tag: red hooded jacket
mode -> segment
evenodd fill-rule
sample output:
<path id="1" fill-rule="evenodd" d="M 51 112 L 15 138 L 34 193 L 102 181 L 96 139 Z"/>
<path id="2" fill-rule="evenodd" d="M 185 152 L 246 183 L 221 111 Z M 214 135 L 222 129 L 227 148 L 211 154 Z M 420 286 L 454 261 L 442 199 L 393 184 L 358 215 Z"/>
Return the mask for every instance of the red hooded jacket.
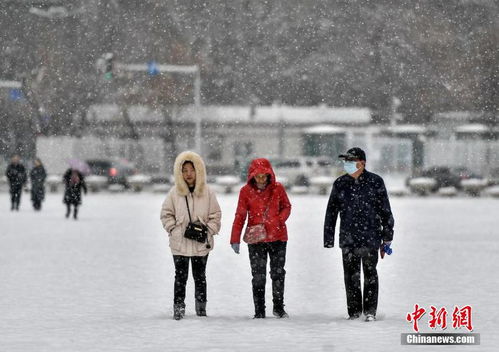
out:
<path id="1" fill-rule="evenodd" d="M 239 195 L 239 199 L 232 230 L 230 243 L 240 243 L 242 229 L 248 216 L 248 226 L 264 223 L 267 234 L 267 238 L 263 242 L 284 241 L 288 241 L 287 231 L 285 223 L 291 212 L 291 206 L 284 187 L 276 181 L 274 172 L 270 163 L 267 159 L 261 158 L 252 161 L 249 167 L 248 172 L 247 184 L 241 188 Z M 263 190 L 258 190 L 253 179 L 256 174 L 266 174 L 270 175 L 270 184 Z M 263 216 L 268 207 L 267 217 Z"/>

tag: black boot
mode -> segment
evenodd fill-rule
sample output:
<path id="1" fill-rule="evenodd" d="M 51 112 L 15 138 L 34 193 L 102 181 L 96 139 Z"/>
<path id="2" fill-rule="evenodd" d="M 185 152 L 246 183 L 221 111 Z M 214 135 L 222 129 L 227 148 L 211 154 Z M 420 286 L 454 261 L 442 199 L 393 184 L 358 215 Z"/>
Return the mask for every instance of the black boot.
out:
<path id="1" fill-rule="evenodd" d="M 73 217 L 76 221 L 77 219 L 78 210 L 76 206 L 74 209 Z"/>
<path id="2" fill-rule="evenodd" d="M 255 300 L 255 312 L 254 319 L 266 318 L 266 308 L 265 304 L 263 300 Z"/>
<path id="3" fill-rule="evenodd" d="M 288 318 L 289 316 L 285 310 L 284 309 L 284 304 L 280 305 L 274 305 L 273 311 L 273 315 L 277 317 L 278 318 Z"/>
<path id="4" fill-rule="evenodd" d="M 67 218 L 68 218 L 70 214 L 70 210 L 71 210 L 69 205 L 67 205 L 67 210 L 65 216 Z"/>
<path id="5" fill-rule="evenodd" d="M 254 288 L 253 293 L 253 297 L 255 309 L 255 312 L 254 319 L 265 318 L 266 314 L 265 297 L 265 292 L 260 290 L 255 290 Z"/>
<path id="6" fill-rule="evenodd" d="M 266 317 L 266 313 L 265 310 L 257 309 L 255 309 L 255 314 L 253 318 L 256 319 L 262 319 Z"/>
<path id="7" fill-rule="evenodd" d="M 173 311 L 173 319 L 177 320 L 181 320 L 185 315 L 185 304 L 181 303 L 177 303 L 179 304 L 174 304 Z"/>
<path id="8" fill-rule="evenodd" d="M 273 292 L 273 315 L 279 318 L 287 318 L 289 317 L 284 308 L 284 277 L 280 278 L 273 278 L 272 284 Z"/>
<path id="9" fill-rule="evenodd" d="M 203 317 L 207 316 L 206 311 L 206 302 L 201 302 L 197 300 L 196 299 L 195 306 L 197 316 L 203 316 Z"/>

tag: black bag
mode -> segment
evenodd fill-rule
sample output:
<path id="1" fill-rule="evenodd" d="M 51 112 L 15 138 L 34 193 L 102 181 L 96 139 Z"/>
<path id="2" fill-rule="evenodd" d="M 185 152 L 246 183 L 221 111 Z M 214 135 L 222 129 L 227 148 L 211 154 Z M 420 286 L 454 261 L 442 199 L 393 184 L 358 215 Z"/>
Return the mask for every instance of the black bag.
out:
<path id="1" fill-rule="evenodd" d="M 189 223 L 184 234 L 184 237 L 202 243 L 206 243 L 206 248 L 212 248 L 208 242 L 208 230 L 207 226 L 203 224 L 199 221 L 192 222 L 191 216 L 189 208 L 187 196 L 185 196 L 186 202 L 189 218 Z"/>
<path id="2" fill-rule="evenodd" d="M 207 238 L 207 227 L 198 221 L 194 222 L 195 223 L 189 222 L 183 237 L 203 243 L 206 242 Z"/>

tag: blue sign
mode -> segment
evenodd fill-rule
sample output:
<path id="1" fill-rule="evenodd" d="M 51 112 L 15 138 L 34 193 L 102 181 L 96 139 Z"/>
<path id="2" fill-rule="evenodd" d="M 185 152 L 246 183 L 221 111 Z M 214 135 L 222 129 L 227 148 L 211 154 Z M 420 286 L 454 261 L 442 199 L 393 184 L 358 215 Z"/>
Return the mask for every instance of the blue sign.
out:
<path id="1" fill-rule="evenodd" d="M 10 93 L 9 95 L 11 100 L 15 101 L 22 100 L 24 97 L 24 95 L 21 89 L 17 88 L 12 88 L 14 89 L 10 89 Z"/>
<path id="2" fill-rule="evenodd" d="M 149 75 L 154 76 L 160 74 L 160 71 L 156 62 L 154 61 L 150 61 L 148 64 L 148 66 L 147 71 Z"/>

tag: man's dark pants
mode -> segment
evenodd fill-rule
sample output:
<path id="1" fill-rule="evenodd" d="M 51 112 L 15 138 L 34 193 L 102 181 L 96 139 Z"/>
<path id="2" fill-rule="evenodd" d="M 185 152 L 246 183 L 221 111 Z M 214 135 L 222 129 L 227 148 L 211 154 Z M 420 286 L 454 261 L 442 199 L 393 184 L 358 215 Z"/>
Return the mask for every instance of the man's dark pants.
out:
<path id="1" fill-rule="evenodd" d="M 378 299 L 378 277 L 376 267 L 378 260 L 378 249 L 362 247 L 360 248 L 342 248 L 344 276 L 347 300 L 347 307 L 349 316 L 358 316 L 362 313 L 376 315 Z M 361 269 L 361 264 L 364 275 L 364 284 L 363 295 L 361 292 L 361 281 L 360 277 Z"/>
<path id="2" fill-rule="evenodd" d="M 17 209 L 19 208 L 22 192 L 22 185 L 20 186 L 12 186 L 10 187 L 11 201 L 12 209 Z"/>

